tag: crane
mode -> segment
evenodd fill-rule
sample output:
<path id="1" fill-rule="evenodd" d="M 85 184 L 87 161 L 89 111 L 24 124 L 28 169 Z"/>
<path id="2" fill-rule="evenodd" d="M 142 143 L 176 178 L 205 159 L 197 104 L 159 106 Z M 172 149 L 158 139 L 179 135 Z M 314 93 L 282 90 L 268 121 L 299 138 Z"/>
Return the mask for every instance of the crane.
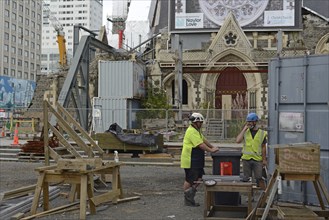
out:
<path id="1" fill-rule="evenodd" d="M 51 11 L 45 2 L 43 2 L 43 7 L 44 17 L 47 17 L 55 30 L 57 34 L 57 40 L 59 52 L 59 63 L 62 68 L 66 68 L 67 64 L 67 60 L 66 47 L 65 33 L 63 29 L 63 26 L 54 15 L 52 15 Z"/>

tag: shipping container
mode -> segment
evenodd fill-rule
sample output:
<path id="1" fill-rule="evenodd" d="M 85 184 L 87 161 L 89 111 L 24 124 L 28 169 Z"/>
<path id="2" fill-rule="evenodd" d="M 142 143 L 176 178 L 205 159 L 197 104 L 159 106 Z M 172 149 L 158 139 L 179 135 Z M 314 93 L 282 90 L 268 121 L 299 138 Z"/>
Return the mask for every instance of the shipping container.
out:
<path id="1" fill-rule="evenodd" d="M 136 113 L 135 109 L 140 109 L 140 102 L 139 100 L 119 98 L 107 98 L 93 97 L 93 130 L 97 133 L 101 133 L 105 132 L 109 128 L 111 124 L 116 123 L 123 129 L 135 129 L 137 121 L 136 117 Z"/>
<path id="2" fill-rule="evenodd" d="M 275 168 L 275 153 L 271 146 L 283 144 L 287 144 L 307 142 L 312 142 L 320 145 L 320 174 L 324 182 L 327 189 L 329 189 L 329 55 L 315 55 L 309 56 L 290 58 L 276 58 L 270 61 L 269 66 L 269 125 L 268 129 L 269 139 L 269 170 L 271 174 Z M 307 204 L 320 204 L 312 182 L 308 181 L 283 181 L 283 194 L 279 196 L 281 200 L 291 202 L 301 202 Z"/>
<path id="3" fill-rule="evenodd" d="M 108 61 L 100 60 L 99 63 L 99 69 L 98 92 L 98 97 L 105 98 L 112 97 L 131 98 L 140 98 L 145 96 L 145 87 L 146 79 L 145 66 L 146 65 L 131 61 Z"/>

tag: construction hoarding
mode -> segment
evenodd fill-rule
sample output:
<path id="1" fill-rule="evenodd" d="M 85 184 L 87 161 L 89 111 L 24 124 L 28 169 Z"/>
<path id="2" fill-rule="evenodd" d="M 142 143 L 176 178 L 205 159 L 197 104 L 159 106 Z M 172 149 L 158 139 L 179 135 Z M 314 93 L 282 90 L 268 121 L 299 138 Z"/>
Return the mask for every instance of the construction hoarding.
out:
<path id="1" fill-rule="evenodd" d="M 4 76 L 0 76 L 0 108 L 2 108 L 6 110 L 9 110 L 15 108 L 22 108 L 26 107 L 30 104 L 33 97 L 35 88 L 36 88 L 36 82 L 31 80 L 18 79 L 10 77 Z"/>
<path id="2" fill-rule="evenodd" d="M 329 129 L 329 55 L 308 56 L 291 58 L 276 58 L 270 61 L 269 66 L 269 129 L 269 171 L 272 172 L 275 168 L 275 154 L 274 149 L 270 146 L 285 144 L 308 142 L 316 143 L 320 145 L 320 174 L 327 188 L 329 188 L 329 137 L 328 133 Z M 319 202 L 312 182 L 294 181 L 283 181 L 283 194 L 279 196 L 281 200 L 292 202 L 300 201 L 306 204 L 319 204 Z M 297 162 L 293 165 L 299 166 Z"/>

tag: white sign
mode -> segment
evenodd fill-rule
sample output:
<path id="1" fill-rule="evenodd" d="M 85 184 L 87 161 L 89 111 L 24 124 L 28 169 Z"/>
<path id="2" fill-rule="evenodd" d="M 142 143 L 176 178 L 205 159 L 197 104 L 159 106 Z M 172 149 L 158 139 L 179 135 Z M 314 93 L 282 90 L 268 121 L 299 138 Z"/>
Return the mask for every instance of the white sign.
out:
<path id="1" fill-rule="evenodd" d="M 282 11 L 265 11 L 264 14 L 264 26 L 270 27 L 273 26 L 294 26 L 295 23 L 294 10 L 284 10 Z"/>
<path id="2" fill-rule="evenodd" d="M 303 132 L 304 130 L 304 115 L 303 113 L 289 112 L 280 112 L 279 115 L 279 130 L 282 131 L 286 131 Z"/>
<path id="3" fill-rule="evenodd" d="M 195 28 L 203 28 L 203 13 L 189 13 L 185 14 L 178 14 L 176 15 L 175 26 L 176 29 Z"/>

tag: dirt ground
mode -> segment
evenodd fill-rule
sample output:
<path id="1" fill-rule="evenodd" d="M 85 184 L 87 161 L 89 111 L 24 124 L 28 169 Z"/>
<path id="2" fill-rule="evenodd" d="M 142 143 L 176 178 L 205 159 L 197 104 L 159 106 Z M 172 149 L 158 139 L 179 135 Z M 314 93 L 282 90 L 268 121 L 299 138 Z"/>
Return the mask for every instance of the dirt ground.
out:
<path id="1" fill-rule="evenodd" d="M 184 206 L 182 187 L 184 176 L 184 172 L 181 168 L 170 166 L 125 165 L 121 167 L 121 178 L 124 195 L 124 197 L 140 196 L 140 200 L 131 201 L 115 205 L 111 204 L 99 205 L 96 215 L 87 215 L 87 219 L 117 219 L 123 220 L 134 219 L 138 220 L 150 219 L 154 220 L 159 219 L 177 219 L 181 220 L 190 219 L 203 219 L 203 207 L 204 200 L 203 187 L 199 186 L 199 191 L 196 196 L 196 201 L 202 205 L 198 207 L 190 207 Z M 0 162 L 0 192 L 16 189 L 20 187 L 35 184 L 37 180 L 37 174 L 34 170 L 34 168 L 45 165 L 40 163 L 14 162 Z M 38 219 L 79 219 L 79 210 L 67 212 Z M 69 200 L 60 196 L 50 202 L 52 208 L 62 205 L 69 204 Z M 206 168 L 206 174 L 211 174 L 211 168 Z M 63 186 L 61 189 L 65 191 L 68 187 Z"/>

